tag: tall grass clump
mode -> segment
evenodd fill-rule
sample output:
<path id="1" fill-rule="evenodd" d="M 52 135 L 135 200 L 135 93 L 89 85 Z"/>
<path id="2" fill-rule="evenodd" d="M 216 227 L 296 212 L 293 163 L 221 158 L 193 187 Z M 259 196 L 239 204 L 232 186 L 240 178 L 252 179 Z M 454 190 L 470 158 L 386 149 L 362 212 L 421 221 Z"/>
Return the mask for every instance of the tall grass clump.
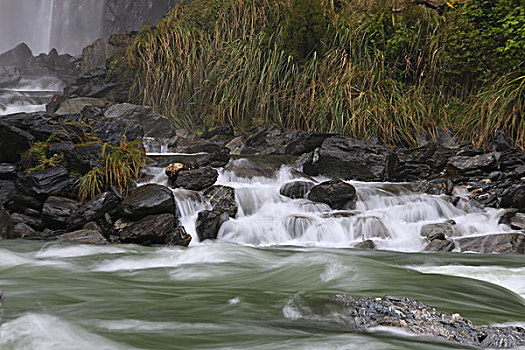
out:
<path id="1" fill-rule="evenodd" d="M 127 193 L 134 181 L 138 180 L 140 169 L 145 165 L 145 151 L 141 141 L 137 141 L 127 142 L 124 138 L 117 147 L 106 143 L 102 144 L 102 156 L 103 162 L 102 167 L 96 167 L 92 169 L 78 180 L 77 189 L 80 202 L 92 198 L 98 194 L 114 188 L 121 194 L 127 194 Z"/>
<path id="2" fill-rule="evenodd" d="M 157 26 L 143 28 L 126 54 L 128 63 L 136 75 L 132 94 L 161 113 L 171 118 L 177 126 L 192 130 L 228 124 L 240 129 L 249 129 L 260 125 L 323 132 L 334 132 L 358 138 L 372 136 L 389 145 L 417 145 L 421 136 L 435 138 L 444 128 L 457 133 L 464 139 L 486 142 L 489 137 L 482 129 L 490 130 L 491 126 L 507 128 L 508 113 L 512 113 L 514 126 L 508 132 L 519 141 L 523 118 L 512 108 L 519 108 L 522 100 L 514 96 L 524 93 L 522 88 L 515 90 L 516 83 L 499 83 L 491 87 L 476 85 L 469 72 L 470 61 L 453 61 L 463 32 L 453 29 L 467 26 L 485 29 L 476 23 L 485 15 L 484 9 L 475 8 L 478 17 L 472 15 L 467 4 L 451 1 L 442 13 L 407 0 L 346 0 L 341 1 L 319 0 L 194 0 L 174 8 Z M 508 47 L 508 55 L 515 57 L 520 42 L 502 41 L 501 45 L 488 52 L 493 55 Z M 507 19 L 514 24 L 520 13 L 511 11 L 513 17 Z M 491 32 L 500 39 L 505 32 L 500 29 Z M 460 49 L 469 52 L 476 49 L 465 44 Z M 496 0 L 496 2 L 511 2 L 516 0 Z M 512 23 L 512 33 L 519 29 Z M 521 69 L 514 62 L 515 73 Z M 484 76 L 490 76 L 491 72 L 485 69 Z"/>

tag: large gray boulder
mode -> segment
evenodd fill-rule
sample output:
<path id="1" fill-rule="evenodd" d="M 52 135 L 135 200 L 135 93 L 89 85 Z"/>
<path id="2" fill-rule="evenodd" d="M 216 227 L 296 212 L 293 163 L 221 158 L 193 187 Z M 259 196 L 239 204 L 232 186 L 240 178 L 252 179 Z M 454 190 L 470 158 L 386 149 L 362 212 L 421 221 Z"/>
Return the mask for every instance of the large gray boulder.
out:
<path id="1" fill-rule="evenodd" d="M 53 230 L 57 230 L 66 228 L 68 220 L 71 216 L 76 210 L 78 206 L 76 201 L 66 198 L 58 197 L 54 196 L 50 196 L 44 203 L 42 211 L 42 219 L 46 227 Z"/>
<path id="2" fill-rule="evenodd" d="M 227 213 L 229 217 L 235 217 L 238 210 L 238 206 L 235 199 L 235 189 L 231 187 L 218 185 L 210 187 L 203 192 L 203 196 L 212 206 L 213 210 Z"/>
<path id="3" fill-rule="evenodd" d="M 109 43 L 109 37 L 105 37 L 97 40 L 91 44 L 87 46 L 82 50 L 81 67 L 81 74 L 83 75 L 88 73 L 100 66 L 106 66 L 106 62 L 115 52 L 115 47 Z"/>
<path id="4" fill-rule="evenodd" d="M 143 128 L 143 136 L 158 139 L 168 139 L 177 135 L 169 119 L 152 110 L 150 107 L 131 104 L 127 103 L 113 105 L 105 113 L 106 118 L 113 118 L 123 120 L 133 120 Z"/>
<path id="5" fill-rule="evenodd" d="M 181 231 L 176 229 L 174 225 L 176 220 L 175 216 L 172 214 L 161 214 L 159 215 L 150 215 L 138 221 L 131 221 L 124 219 L 119 219 L 114 225 L 112 235 L 112 239 L 121 243 L 133 243 L 142 245 L 163 244 L 171 244 L 174 240 L 178 241 L 178 235 Z"/>
<path id="6" fill-rule="evenodd" d="M 216 239 L 221 226 L 225 222 L 229 219 L 227 213 L 215 210 L 207 210 L 198 212 L 198 217 L 196 221 L 196 231 L 198 235 L 200 242 L 208 239 Z"/>
<path id="7" fill-rule="evenodd" d="M 495 234 L 473 237 L 468 237 L 457 239 L 456 242 L 459 246 L 462 252 L 469 251 L 483 253 L 496 253 L 519 254 L 525 254 L 525 233 L 504 233 L 500 234 Z"/>
<path id="8" fill-rule="evenodd" d="M 119 204 L 119 213 L 124 217 L 133 220 L 138 220 L 150 215 L 163 214 L 176 214 L 176 206 L 173 193 L 170 189 L 164 186 L 156 184 L 148 184 L 135 189 Z"/>
<path id="9" fill-rule="evenodd" d="M 199 191 L 214 185 L 218 178 L 218 173 L 215 169 L 206 167 L 197 169 L 185 170 L 178 172 L 176 179 L 170 179 L 169 184 L 171 187 L 178 188 L 182 188 L 190 190 L 194 190 Z"/>
<path id="10" fill-rule="evenodd" d="M 100 194 L 99 194 L 89 201 L 82 204 L 67 220 L 67 226 L 68 230 L 76 230 L 82 228 L 87 222 L 96 221 L 103 218 L 105 214 L 115 212 L 119 201 L 118 197 L 112 192 L 105 192 Z"/>
<path id="11" fill-rule="evenodd" d="M 323 144 L 308 156 L 303 165 L 303 170 L 306 174 L 314 176 L 323 175 L 338 179 L 348 180 L 352 179 L 366 181 L 380 181 L 392 179 L 397 162 L 397 157 L 388 149 L 382 146 L 374 144 L 370 144 L 344 136 L 333 136 L 326 139 Z"/>
<path id="12" fill-rule="evenodd" d="M 465 174 L 476 174 L 483 171 L 488 171 L 496 169 L 498 165 L 498 161 L 500 157 L 500 154 L 496 152 L 486 154 L 473 156 L 455 156 L 450 158 L 448 162 L 446 167 L 448 172 L 453 176 L 457 176 Z"/>
<path id="13" fill-rule="evenodd" d="M 283 184 L 280 189 L 280 194 L 293 199 L 306 198 L 307 193 L 315 186 L 315 183 L 308 181 L 304 181 L 296 180 L 298 181 L 293 181 Z"/>

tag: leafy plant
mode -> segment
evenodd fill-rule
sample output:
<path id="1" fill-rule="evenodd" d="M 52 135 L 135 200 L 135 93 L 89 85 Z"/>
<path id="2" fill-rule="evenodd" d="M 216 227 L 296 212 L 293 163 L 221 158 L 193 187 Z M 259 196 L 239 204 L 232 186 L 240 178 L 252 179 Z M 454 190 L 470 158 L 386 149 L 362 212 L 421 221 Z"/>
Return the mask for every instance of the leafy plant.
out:
<path id="1" fill-rule="evenodd" d="M 128 191 L 134 180 L 138 180 L 140 169 L 145 165 L 145 151 L 140 140 L 129 142 L 125 139 L 121 141 L 119 146 L 114 146 L 105 142 L 102 147 L 102 155 L 104 162 L 102 168 L 93 168 L 87 174 L 80 178 L 77 184 L 77 189 L 80 201 L 82 202 L 88 198 L 92 198 L 97 194 L 110 189 L 115 188 L 120 194 L 127 194 Z"/>

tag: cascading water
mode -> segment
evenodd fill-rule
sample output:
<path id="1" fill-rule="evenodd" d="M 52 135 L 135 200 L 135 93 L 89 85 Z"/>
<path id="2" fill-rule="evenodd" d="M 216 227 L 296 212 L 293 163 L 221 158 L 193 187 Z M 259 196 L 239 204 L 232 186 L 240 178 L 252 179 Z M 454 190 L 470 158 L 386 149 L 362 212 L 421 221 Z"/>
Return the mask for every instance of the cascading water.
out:
<path id="1" fill-rule="evenodd" d="M 104 11 L 105 0 L 1 0 L 0 5 L 0 53 L 10 49 L 23 42 L 27 44 L 35 54 L 48 53 L 52 48 L 56 48 L 59 53 L 79 54 L 83 48 L 101 36 Z"/>

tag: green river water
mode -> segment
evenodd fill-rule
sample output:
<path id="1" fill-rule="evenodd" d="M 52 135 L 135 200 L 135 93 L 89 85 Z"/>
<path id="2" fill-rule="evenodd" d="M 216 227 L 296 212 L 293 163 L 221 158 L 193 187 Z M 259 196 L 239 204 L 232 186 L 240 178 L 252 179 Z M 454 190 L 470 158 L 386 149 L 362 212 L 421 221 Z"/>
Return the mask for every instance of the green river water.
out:
<path id="1" fill-rule="evenodd" d="M 0 349 L 7 350 L 33 349 L 37 350 L 112 349 L 470 349 L 468 347 L 390 330 L 375 330 L 368 332 L 349 331 L 345 325 L 344 315 L 316 315 L 308 306 L 320 303 L 333 294 L 343 292 L 358 296 L 378 296 L 389 295 L 415 298 L 444 311 L 458 313 L 480 324 L 525 324 L 525 262 L 522 256 L 447 253 L 441 254 L 406 253 L 337 248 L 255 247 L 225 242 L 202 243 L 188 248 L 144 247 L 129 245 L 94 246 L 20 241 L 1 241 L 0 246 L 0 288 L 4 293 L 5 299 L 0 316 Z"/>

